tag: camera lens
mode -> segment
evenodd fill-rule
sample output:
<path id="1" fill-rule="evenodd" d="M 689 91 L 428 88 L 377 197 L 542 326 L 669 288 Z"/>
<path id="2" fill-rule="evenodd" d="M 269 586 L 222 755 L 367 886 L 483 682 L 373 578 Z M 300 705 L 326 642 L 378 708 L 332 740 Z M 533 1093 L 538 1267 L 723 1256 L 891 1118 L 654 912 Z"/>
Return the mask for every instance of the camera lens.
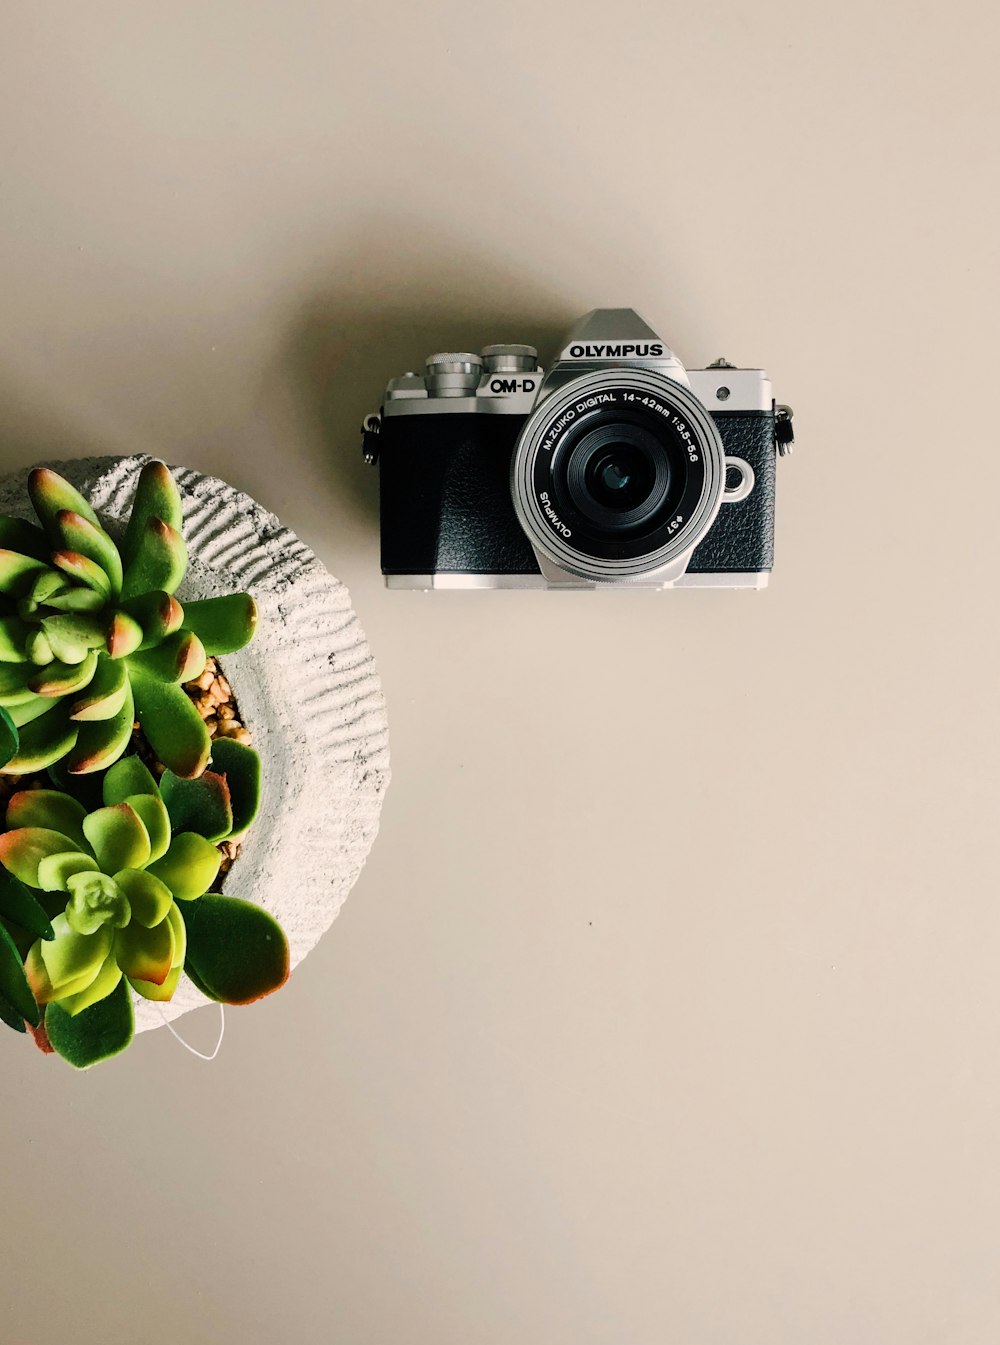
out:
<path id="1" fill-rule="evenodd" d="M 724 479 L 724 456 L 717 428 L 691 390 L 651 369 L 608 369 L 573 379 L 543 401 L 525 423 L 511 463 L 511 487 L 518 519 L 537 551 L 559 569 L 584 578 L 612 582 L 659 570 L 691 550 L 713 521 L 720 504 Z"/>
<path id="2" fill-rule="evenodd" d="M 611 421 L 585 432 L 570 448 L 565 457 L 565 484 L 569 499 L 578 513 L 608 534 L 634 529 L 655 513 L 669 493 L 672 474 L 668 455 L 661 441 L 642 426 L 621 421 Z"/>

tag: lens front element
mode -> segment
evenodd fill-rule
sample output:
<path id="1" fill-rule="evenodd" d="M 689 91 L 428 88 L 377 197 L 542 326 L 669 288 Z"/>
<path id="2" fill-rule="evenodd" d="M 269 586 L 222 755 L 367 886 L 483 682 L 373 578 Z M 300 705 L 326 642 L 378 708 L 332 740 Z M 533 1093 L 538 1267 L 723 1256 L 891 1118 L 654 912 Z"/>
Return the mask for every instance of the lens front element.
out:
<path id="1" fill-rule="evenodd" d="M 616 444 L 612 450 L 602 455 L 596 463 L 592 464 L 585 477 L 589 496 L 605 508 L 615 510 L 631 510 L 648 498 L 654 478 L 647 459 L 636 455 L 630 445 Z"/>
<path id="2" fill-rule="evenodd" d="M 655 437 L 636 424 L 613 421 L 588 430 L 565 453 L 566 488 L 573 504 L 582 516 L 614 532 L 630 529 L 653 515 L 668 494 L 671 478 L 670 462 Z"/>
<path id="3" fill-rule="evenodd" d="M 520 523 L 534 546 L 561 568 L 574 575 L 605 582 L 622 581 L 653 573 L 690 551 L 710 527 L 720 504 L 724 481 L 724 453 L 715 423 L 690 389 L 656 372 L 636 369 L 612 369 L 578 377 L 543 401 L 525 424 L 512 463 L 512 495 Z"/>

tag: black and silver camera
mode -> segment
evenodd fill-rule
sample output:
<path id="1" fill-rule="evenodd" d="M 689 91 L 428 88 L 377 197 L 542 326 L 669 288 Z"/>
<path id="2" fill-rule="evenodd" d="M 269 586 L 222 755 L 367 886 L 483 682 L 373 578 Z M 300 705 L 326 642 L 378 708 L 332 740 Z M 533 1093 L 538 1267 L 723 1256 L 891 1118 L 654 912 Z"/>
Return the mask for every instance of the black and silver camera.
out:
<path id="1" fill-rule="evenodd" d="M 381 565 L 389 588 L 582 588 L 602 586 L 761 588 L 772 567 L 776 455 L 791 448 L 791 411 L 773 401 L 770 381 L 762 370 L 736 368 L 722 359 L 705 369 L 687 371 L 661 338 L 630 309 L 594 310 L 575 326 L 553 366 L 543 371 L 532 346 L 494 345 L 477 354 L 451 353 L 430 356 L 423 375 L 409 373 L 389 381 L 380 414 L 365 422 L 365 458 L 380 465 Z"/>

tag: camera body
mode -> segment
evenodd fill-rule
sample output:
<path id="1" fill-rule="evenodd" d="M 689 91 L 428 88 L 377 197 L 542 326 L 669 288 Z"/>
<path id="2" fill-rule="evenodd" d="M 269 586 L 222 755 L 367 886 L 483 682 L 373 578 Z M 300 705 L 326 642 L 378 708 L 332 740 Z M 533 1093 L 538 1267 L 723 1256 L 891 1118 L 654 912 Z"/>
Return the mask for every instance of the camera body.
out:
<path id="1" fill-rule="evenodd" d="M 389 381 L 380 414 L 365 421 L 365 458 L 379 463 L 382 571 L 390 588 L 592 588 L 601 586 L 761 588 L 772 567 L 776 460 L 791 444 L 791 411 L 775 405 L 766 373 L 718 362 L 707 369 L 687 371 L 662 339 L 631 310 L 593 310 L 572 329 L 557 360 L 545 371 L 529 345 L 488 346 L 481 354 L 453 353 L 430 356 L 422 376 L 410 373 Z"/>

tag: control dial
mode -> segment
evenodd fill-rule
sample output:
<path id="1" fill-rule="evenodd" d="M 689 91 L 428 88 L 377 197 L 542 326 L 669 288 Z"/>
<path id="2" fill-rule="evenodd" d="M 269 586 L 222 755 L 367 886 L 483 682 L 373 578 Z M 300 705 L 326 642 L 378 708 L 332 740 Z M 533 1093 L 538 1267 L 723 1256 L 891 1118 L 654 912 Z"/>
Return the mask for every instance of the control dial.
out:
<path id="1" fill-rule="evenodd" d="M 432 397 L 461 397 L 475 394 L 482 376 L 483 362 L 479 355 L 461 352 L 446 352 L 432 355 L 425 361 L 425 379 L 428 395 Z"/>
<path id="2" fill-rule="evenodd" d="M 482 358 L 488 373 L 514 373 L 535 371 L 538 367 L 537 349 L 529 345 L 513 344 L 496 344 L 485 347 L 482 352 Z"/>

